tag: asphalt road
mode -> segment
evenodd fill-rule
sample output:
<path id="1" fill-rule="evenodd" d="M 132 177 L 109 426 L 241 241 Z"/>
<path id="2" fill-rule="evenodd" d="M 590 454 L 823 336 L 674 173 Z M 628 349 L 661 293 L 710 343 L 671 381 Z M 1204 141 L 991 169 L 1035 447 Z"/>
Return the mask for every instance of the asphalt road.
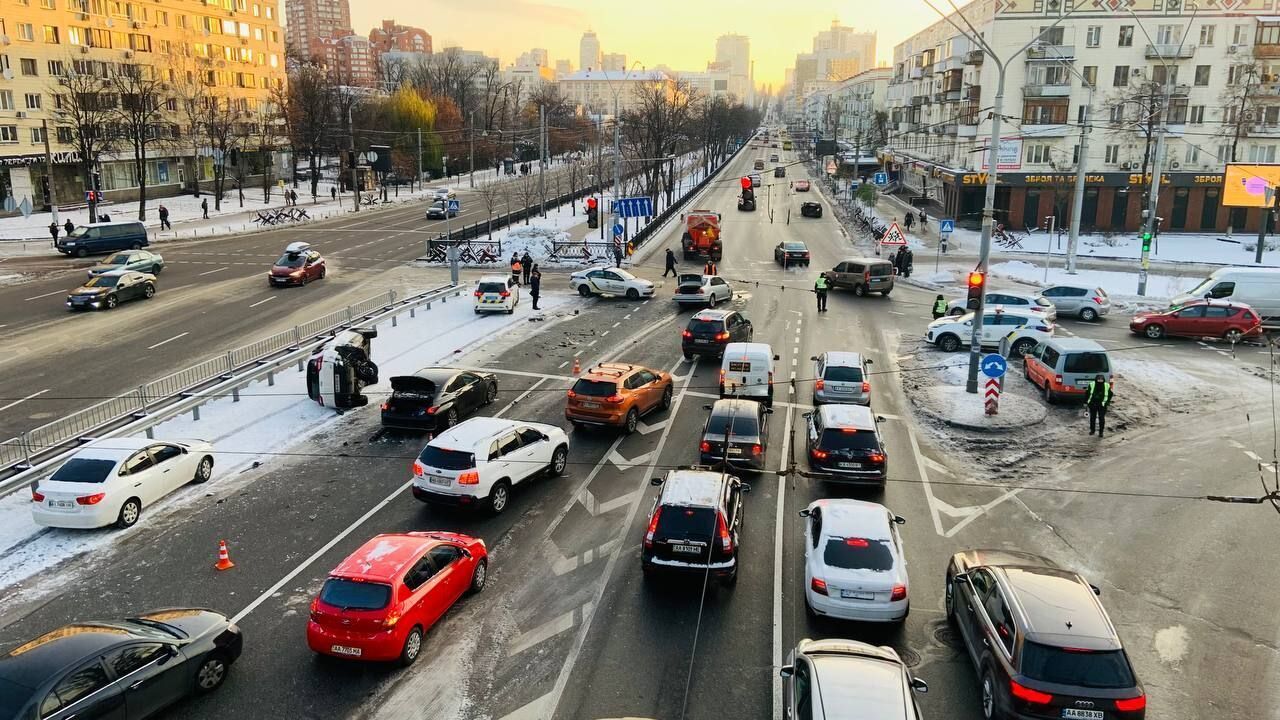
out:
<path id="1" fill-rule="evenodd" d="M 737 587 L 703 595 L 697 585 L 643 583 L 638 565 L 643 519 L 655 495 L 648 478 L 696 459 L 698 434 L 716 388 L 716 366 L 682 361 L 678 339 L 685 315 L 665 302 L 669 285 L 653 301 L 594 300 L 485 364 L 501 374 L 502 393 L 492 412 L 563 425 L 563 393 L 572 381 L 564 362 L 623 359 L 674 372 L 678 381 L 674 405 L 627 438 L 603 431 L 571 432 L 571 466 L 565 477 L 531 483 L 499 518 L 426 509 L 406 492 L 410 464 L 422 438 L 377 435 L 376 409 L 358 413 L 237 481 L 183 492 L 209 494 L 181 513 L 158 509 L 109 552 L 60 567 L 44 578 L 58 589 L 36 600 L 0 602 L 0 641 L 20 640 L 74 619 L 109 618 L 151 607 L 196 604 L 241 614 L 247 652 L 221 691 L 171 710 L 168 717 L 445 718 L 774 717 L 778 664 L 801 637 L 847 637 L 894 646 L 931 685 L 920 701 L 927 717 L 978 718 L 977 679 L 942 618 L 942 572 L 950 553 L 969 547 L 1008 547 L 1042 553 L 1080 571 L 1098 586 L 1150 696 L 1151 718 L 1275 717 L 1278 626 L 1274 599 L 1277 583 L 1261 550 L 1274 543 L 1276 518 L 1269 507 L 1221 505 L 1185 498 L 1209 493 L 1255 493 L 1260 477 L 1275 482 L 1254 454 L 1273 425 L 1256 413 L 1265 383 L 1240 370 L 1241 360 L 1189 342 L 1130 349 L 1123 322 L 1063 325 L 1069 332 L 1117 343 L 1115 350 L 1196 366 L 1189 382 L 1203 382 L 1215 367 L 1227 379 L 1217 403 L 1171 403 L 1159 387 L 1126 389 L 1115 414 L 1120 424 L 1105 442 L 1084 436 L 1077 408 L 1053 408 L 1045 424 L 1011 436 L 968 437 L 918 421 L 908 392 L 917 373 L 900 371 L 903 363 L 946 359 L 918 343 L 934 293 L 900 285 L 889 298 L 832 293 L 829 313 L 816 314 L 811 287 L 815 272 L 854 252 L 831 220 L 786 219 L 779 210 L 800 201 L 775 188 L 773 223 L 765 211 L 736 213 L 732 175 L 696 205 L 724 211 L 727 254 L 719 267 L 739 292 L 733 303 L 755 321 L 756 337 L 777 352 L 779 393 L 766 448 L 771 468 L 788 468 L 806 405 L 810 355 L 833 349 L 859 349 L 874 360 L 873 401 L 888 447 L 891 483 L 875 498 L 909 520 L 902 530 L 911 576 L 911 616 L 901 629 L 809 620 L 803 611 L 802 531 L 796 511 L 836 490 L 793 474 L 751 475 Z M 326 572 L 374 533 L 426 529 L 453 529 L 486 538 L 492 556 L 490 584 L 482 595 L 466 598 L 428 634 L 425 656 L 410 670 L 314 659 L 303 639 L 307 609 Z M 814 254 L 813 268 L 782 271 L 771 262 L 773 244 L 804 239 Z M 211 567 L 218 538 L 231 539 L 236 570 L 216 574 Z M 638 272 L 659 280 L 660 253 Z M 671 229 L 660 240 L 674 247 L 679 230 Z"/>

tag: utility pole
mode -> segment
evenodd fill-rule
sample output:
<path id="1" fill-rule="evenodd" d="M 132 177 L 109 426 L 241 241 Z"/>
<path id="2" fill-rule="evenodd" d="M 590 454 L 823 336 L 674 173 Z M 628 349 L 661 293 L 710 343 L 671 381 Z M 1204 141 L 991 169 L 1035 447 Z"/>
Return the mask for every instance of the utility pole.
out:
<path id="1" fill-rule="evenodd" d="M 540 215 L 545 218 L 546 212 L 545 175 L 547 159 L 546 154 L 547 150 L 546 145 L 546 117 L 545 106 L 539 105 L 540 132 L 539 137 L 539 182 L 540 204 Z"/>
<path id="2" fill-rule="evenodd" d="M 1275 212 L 1277 205 L 1277 200 L 1280 200 L 1280 196 L 1272 189 L 1268 188 L 1267 193 L 1273 195 L 1272 201 L 1269 206 L 1262 209 L 1260 224 L 1255 255 L 1255 264 L 1261 264 L 1263 260 L 1263 255 L 1265 247 L 1265 238 L 1269 217 Z M 56 209 L 55 211 L 55 222 L 56 220 Z"/>
<path id="3" fill-rule="evenodd" d="M 474 189 L 474 141 L 475 137 L 474 124 L 474 109 L 469 114 L 469 186 Z"/>
<path id="4" fill-rule="evenodd" d="M 1157 224 L 1157 210 L 1164 159 L 1164 146 L 1167 127 L 1168 115 L 1171 109 L 1172 78 L 1166 77 L 1163 104 L 1161 108 L 1160 125 L 1156 132 L 1156 147 L 1152 173 L 1149 179 L 1148 206 L 1146 213 L 1145 233 L 1154 235 Z M 1148 251 L 1144 251 L 1141 260 L 1137 292 L 1138 296 L 1145 296 L 1148 277 L 1149 259 Z M 1265 215 L 1260 233 L 1265 233 Z"/>
<path id="5" fill-rule="evenodd" d="M 1079 150 L 1069 230 L 1067 253 L 1065 268 L 1066 274 L 1077 274 L 1076 265 L 1079 233 L 1082 214 L 1082 205 L 1084 196 L 1086 172 L 1085 168 L 1088 156 L 1088 144 L 1090 115 L 1093 98 L 1093 91 L 1090 85 L 1081 126 Z"/>
<path id="6" fill-rule="evenodd" d="M 352 189 L 354 201 L 354 211 L 358 213 L 360 203 L 358 179 L 358 161 L 356 157 L 354 131 L 352 117 L 352 104 L 349 104 L 347 110 L 347 116 L 350 135 L 349 136 L 351 173 Z"/>
<path id="7" fill-rule="evenodd" d="M 621 120 L 618 99 L 615 92 L 614 115 L 614 183 L 612 221 L 610 225 L 610 232 L 614 232 L 612 228 L 620 223 L 621 199 L 621 170 L 620 137 Z"/>
<path id="8" fill-rule="evenodd" d="M 422 138 L 421 133 L 421 128 L 417 128 L 417 181 L 419 185 L 421 185 L 423 176 L 422 161 L 422 149 L 421 142 Z"/>
<path id="9" fill-rule="evenodd" d="M 42 134 L 44 143 L 46 166 L 46 180 L 49 192 L 49 199 L 52 215 L 52 222 L 57 226 L 59 219 L 59 213 L 56 195 L 50 142 L 48 136 L 47 120 L 42 119 Z"/>

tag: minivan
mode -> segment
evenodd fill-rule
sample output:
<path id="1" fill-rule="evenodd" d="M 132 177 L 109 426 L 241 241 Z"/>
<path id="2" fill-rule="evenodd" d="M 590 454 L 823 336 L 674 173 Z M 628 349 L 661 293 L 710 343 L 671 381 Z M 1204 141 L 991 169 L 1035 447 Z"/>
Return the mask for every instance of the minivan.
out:
<path id="1" fill-rule="evenodd" d="M 861 297 L 871 292 L 878 292 L 887 297 L 894 287 L 894 267 L 888 260 L 873 258 L 849 258 L 837 264 L 833 269 L 825 273 L 832 288 L 851 288 L 857 296 Z"/>
<path id="2" fill-rule="evenodd" d="M 1054 403 L 1061 399 L 1085 399 L 1090 383 L 1101 373 L 1107 382 L 1111 382 L 1111 368 L 1106 350 L 1097 341 L 1072 337 L 1050 338 L 1039 344 L 1028 354 L 1024 356 L 1024 376 L 1036 386 L 1043 389 L 1047 402 Z"/>
<path id="3" fill-rule="evenodd" d="M 63 254 L 84 257 L 90 254 L 101 254 L 128 249 L 139 249 L 149 245 L 147 234 L 144 224 L 139 221 L 120 221 L 114 222 L 99 223 L 77 227 L 69 234 L 55 241 L 55 248 Z"/>
<path id="4" fill-rule="evenodd" d="M 733 342 L 725 346 L 719 380 L 719 394 L 721 398 L 737 397 L 762 401 L 771 408 L 773 401 L 774 361 L 779 359 L 768 344 L 749 342 Z"/>
<path id="5" fill-rule="evenodd" d="M 1251 306 L 1265 321 L 1280 317 L 1280 268 L 1247 268 L 1230 267 L 1217 270 L 1186 294 L 1174 297 L 1170 303 L 1175 307 L 1196 299 L 1226 299 Z"/>

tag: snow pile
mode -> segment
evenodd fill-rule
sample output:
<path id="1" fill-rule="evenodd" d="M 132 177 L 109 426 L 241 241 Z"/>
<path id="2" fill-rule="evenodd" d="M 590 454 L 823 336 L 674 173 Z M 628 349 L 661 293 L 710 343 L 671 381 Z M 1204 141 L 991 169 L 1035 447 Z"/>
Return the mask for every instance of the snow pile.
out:
<path id="1" fill-rule="evenodd" d="M 555 242 L 567 242 L 570 238 L 569 233 L 554 227 L 520 226 L 509 231 L 501 241 L 504 261 L 513 254 L 523 257 L 526 252 L 533 258 L 534 263 L 541 265 L 551 265 L 554 261 L 548 260 L 553 255 Z"/>
<path id="2" fill-rule="evenodd" d="M 923 282 L 935 284 L 952 284 L 957 281 L 954 273 L 950 271 L 939 271 L 920 279 Z"/>
<path id="3" fill-rule="evenodd" d="M 1149 302 L 1161 303 L 1169 298 L 1186 292 L 1204 279 L 1198 275 L 1181 276 L 1148 273 L 1146 296 L 1136 296 L 1138 281 L 1138 272 L 1087 270 L 1079 270 L 1075 275 L 1067 274 L 1062 267 L 1050 267 L 1048 274 L 1048 284 L 1064 283 L 1090 285 L 1102 288 L 1111 296 L 1128 296 L 1145 298 Z M 1045 268 L 1025 261 L 1007 261 L 994 264 L 990 267 L 990 274 L 995 277 L 1002 277 L 1045 287 Z"/>
<path id="4" fill-rule="evenodd" d="M 985 411 L 985 400 L 982 391 L 986 379 L 980 376 L 978 395 L 966 392 L 963 382 L 959 385 L 941 385 L 928 388 L 922 397 L 912 399 L 917 408 L 926 414 L 942 420 L 945 424 L 972 430 L 1001 431 L 1012 430 L 1043 422 L 1047 415 L 1047 407 L 1033 395 L 1008 393 L 1000 395 L 997 415 L 987 415 Z M 1004 383 L 1010 382 L 1007 375 Z"/>

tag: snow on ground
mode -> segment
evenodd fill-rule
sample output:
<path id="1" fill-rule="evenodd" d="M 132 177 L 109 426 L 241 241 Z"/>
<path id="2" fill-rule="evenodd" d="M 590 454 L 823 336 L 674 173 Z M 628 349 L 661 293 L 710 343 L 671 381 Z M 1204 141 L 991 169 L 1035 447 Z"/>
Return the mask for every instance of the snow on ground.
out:
<path id="1" fill-rule="evenodd" d="M 917 409 L 942 420 L 948 424 L 974 429 L 1003 430 L 1021 428 L 1043 422 L 1047 415 L 1047 408 L 1038 398 L 1025 394 L 1008 393 L 1000 397 L 997 415 L 987 415 L 982 391 L 986 379 L 980 376 L 978 395 L 966 392 L 963 379 L 959 385 L 941 384 L 929 388 L 920 396 L 913 399 Z"/>
<path id="2" fill-rule="evenodd" d="M 261 381 L 242 389 L 239 403 L 228 396 L 203 405 L 199 422 L 187 414 L 159 425 L 153 430 L 156 439 L 203 438 L 215 445 L 214 479 L 196 488 L 184 488 L 166 498 L 157 507 L 145 508 L 139 524 L 130 530 L 105 529 L 89 531 L 40 528 L 30 518 L 30 494 L 22 490 L 0 499 L 0 588 L 6 588 L 84 553 L 108 550 L 120 537 L 158 522 L 179 522 L 198 500 L 212 493 L 225 493 L 237 483 L 254 481 L 264 470 L 240 474 L 258 463 L 271 468 L 273 457 L 321 430 L 352 420 L 320 406 L 306 396 L 305 375 L 292 366 L 280 372 L 273 387 Z M 397 328 L 386 322 L 378 326 L 378 336 L 373 342 L 372 360 L 379 366 L 380 383 L 365 390 L 371 404 L 347 414 L 376 412 L 393 376 L 411 373 L 426 366 L 458 363 L 471 348 L 489 339 L 486 350 L 493 350 L 491 338 L 501 336 L 503 343 L 514 343 L 549 326 L 547 322 L 530 322 L 531 318 L 555 319 L 572 313 L 579 300 L 565 292 L 542 296 L 543 309 L 534 312 L 524 299 L 513 316 L 497 314 L 475 317 L 469 295 L 464 294 L 409 318 L 407 313 L 400 315 Z"/>
<path id="3" fill-rule="evenodd" d="M 1170 232 L 1159 235 L 1153 243 L 1150 258 L 1154 261 L 1224 265 L 1244 265 L 1255 266 L 1256 233 L 1238 233 L 1229 238 L 1223 233 L 1180 233 Z M 1138 233 L 1119 233 L 1108 238 L 1100 234 L 1082 235 L 1079 239 L 1078 256 L 1082 258 L 1137 260 L 1141 259 L 1141 239 Z M 1043 256 L 1047 251 L 1056 256 L 1066 255 L 1067 239 L 1065 235 L 1051 241 L 1045 233 L 1034 231 L 1022 243 L 1022 249 L 1009 249 L 992 242 L 992 256 L 1013 257 L 1030 254 Z M 980 232 L 958 228 L 951 238 L 951 245 L 968 253 L 976 253 L 980 243 Z M 1269 249 L 1263 256 L 1263 266 L 1280 266 L 1280 250 Z M 1268 249 L 1278 241 L 1274 236 L 1268 236 Z"/>

